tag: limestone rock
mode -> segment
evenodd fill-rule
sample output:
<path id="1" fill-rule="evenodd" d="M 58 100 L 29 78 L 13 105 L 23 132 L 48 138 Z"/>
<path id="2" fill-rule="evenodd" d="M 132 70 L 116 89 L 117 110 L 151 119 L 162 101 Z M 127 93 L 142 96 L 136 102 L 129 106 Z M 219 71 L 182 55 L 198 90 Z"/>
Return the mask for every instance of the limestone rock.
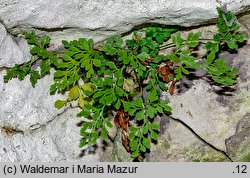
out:
<path id="1" fill-rule="evenodd" d="M 80 120 L 74 115 L 80 110 L 74 109 L 70 109 L 54 118 L 53 120 L 32 130 L 27 130 L 23 132 L 19 132 L 15 131 L 11 132 L 4 129 L 0 129 L 0 162 L 42 162 L 74 161 L 80 161 L 89 162 L 98 161 L 99 157 L 98 153 L 102 153 L 100 149 L 94 150 L 88 148 L 84 151 L 78 147 L 80 139 L 79 131 L 80 127 L 79 126 Z"/>
<path id="2" fill-rule="evenodd" d="M 62 0 L 55 2 L 51 0 L 22 0 L 0 0 L 0 21 L 4 26 L 0 24 L 0 67 L 10 67 L 17 63 L 21 64 L 29 60 L 30 56 L 27 43 L 22 39 L 11 36 L 7 33 L 5 28 L 13 34 L 19 35 L 23 31 L 34 29 L 52 36 L 52 41 L 56 48 L 62 39 L 69 39 L 83 37 L 93 38 L 97 41 L 104 39 L 108 36 L 115 34 L 121 34 L 129 31 L 134 27 L 151 23 L 158 23 L 170 25 L 192 26 L 210 22 L 217 16 L 216 7 L 220 4 L 236 13 L 240 13 L 248 10 L 250 6 L 250 0 L 239 0 L 235 1 L 229 0 L 220 1 L 216 0 L 206 2 L 196 0 L 191 1 L 175 0 L 167 1 L 161 0 L 139 1 L 121 1 L 107 0 L 103 1 L 77 0 L 66 2 Z M 108 141 L 107 145 L 99 142 L 97 147 L 90 147 L 83 149 L 77 148 L 80 140 L 79 132 L 81 121 L 74 115 L 80 110 L 63 108 L 59 110 L 54 108 L 54 101 L 65 97 L 61 95 L 49 95 L 49 89 L 53 76 L 47 76 L 39 80 L 35 88 L 31 86 L 27 76 L 22 82 L 15 78 L 6 84 L 2 83 L 5 71 L 0 70 L 0 161 L 112 161 L 133 161 L 118 139 L 114 145 Z M 225 151 L 236 160 L 246 160 L 249 156 L 249 151 L 244 148 L 249 148 L 249 134 L 248 114 L 250 106 L 249 98 L 250 72 L 250 47 L 246 46 L 239 50 L 239 54 L 223 54 L 229 61 L 233 61 L 233 65 L 239 69 L 238 84 L 231 88 L 221 88 L 212 84 L 207 78 L 202 79 L 198 77 L 206 75 L 202 73 L 195 79 L 188 78 L 178 85 L 174 96 L 164 95 L 165 99 L 169 99 L 173 110 L 173 117 L 179 118 L 204 139 L 218 148 Z M 161 128 L 160 138 L 157 145 L 152 145 L 152 151 L 148 158 L 149 161 L 228 161 L 224 154 L 219 153 L 197 138 L 183 125 L 168 118 L 162 117 L 160 122 Z M 249 20 L 243 16 L 239 21 L 249 34 Z M 202 27 L 209 37 L 217 27 L 213 27 Z"/>
<path id="3" fill-rule="evenodd" d="M 6 30 L 4 26 L 0 23 L 0 67 L 4 67 L 2 66 L 9 67 L 13 67 L 15 63 L 20 64 L 21 64 L 30 60 L 31 58 L 31 56 L 29 52 L 29 48 L 27 43 L 26 40 L 25 40 L 21 38 L 15 38 L 9 35 Z"/>
<path id="4" fill-rule="evenodd" d="M 189 162 L 193 161 L 198 162 L 217 162 L 230 161 L 223 153 L 217 151 L 210 147 L 205 143 L 201 140 L 196 137 L 190 130 L 185 127 L 180 123 L 170 119 L 168 123 L 164 132 L 160 134 L 159 139 L 157 143 L 152 145 L 151 152 L 149 156 L 149 161 L 152 162 Z M 162 117 L 161 120 L 168 120 L 168 117 Z"/>
<path id="5" fill-rule="evenodd" d="M 245 13 L 244 14 L 244 15 L 240 16 L 242 17 L 239 17 L 238 21 L 241 25 L 241 29 L 244 29 L 245 33 L 249 36 L 247 37 L 250 37 L 250 15 L 249 11 Z M 250 44 L 250 38 L 248 38 L 247 44 Z"/>
<path id="6" fill-rule="evenodd" d="M 64 110 L 62 108 L 59 112 L 54 106 L 54 102 L 58 99 L 64 98 L 62 96 L 57 94 L 55 95 L 50 95 L 49 88 L 53 81 L 53 76 L 45 76 L 43 79 L 39 80 L 34 88 L 31 86 L 28 75 L 22 82 L 17 79 L 13 79 L 7 83 L 3 83 L 3 77 L 6 72 L 0 72 L 0 107 L 0 126 L 6 126 L 10 125 L 15 128 L 23 131 L 33 129 L 42 125 L 48 122 L 54 118 L 58 114 Z"/>
<path id="7" fill-rule="evenodd" d="M 0 161 L 3 162 L 26 162 L 30 161 L 32 162 L 39 161 L 43 161 L 47 162 L 50 161 L 54 161 L 62 159 L 62 156 L 57 149 L 55 144 L 53 144 L 53 140 L 46 134 L 45 133 L 27 134 L 19 133 L 12 135 L 8 134 L 10 135 L 5 134 L 1 129 L 0 140 L 1 145 L 0 148 Z"/>
<path id="8" fill-rule="evenodd" d="M 236 13 L 241 13 L 250 9 L 250 0 L 213 0 L 209 1 L 193 0 L 168 0 L 152 0 L 144 1 L 140 0 L 134 1 L 123 1 L 105 0 L 101 1 L 97 0 L 76 0 L 68 1 L 60 0 L 56 1 L 50 0 L 25 0 L 21 1 L 11 0 L 1 0 L 0 5 L 0 17 L 7 29 L 15 33 L 32 29 L 32 28 L 47 32 L 54 32 L 54 39 L 77 38 L 80 36 L 91 37 L 97 40 L 103 39 L 110 35 L 117 34 L 121 34 L 130 31 L 133 27 L 144 24 L 153 23 L 157 23 L 169 25 L 192 26 L 203 24 L 213 21 L 217 16 L 216 7 L 221 6 Z"/>
<path id="9" fill-rule="evenodd" d="M 222 151 L 226 152 L 234 161 L 250 161 L 250 135 L 249 114 L 250 104 L 249 100 L 250 96 L 249 90 L 250 80 L 250 56 L 250 46 L 248 45 L 238 50 L 238 54 L 232 54 L 224 53 L 223 57 L 233 62 L 233 66 L 239 69 L 237 85 L 231 88 L 221 88 L 212 84 L 206 77 L 193 79 L 189 79 L 187 78 L 185 83 L 180 83 L 175 92 L 175 96 L 166 95 L 166 99 L 170 99 L 170 105 L 173 107 L 172 116 L 179 119 L 184 122 L 197 134 L 206 141 Z M 210 147 L 201 140 L 195 137 L 193 133 L 179 122 L 177 122 L 167 117 L 162 117 L 160 122 L 161 130 L 161 135 L 157 144 L 152 147 L 152 151 L 149 158 L 150 161 L 229 161 L 229 159 L 224 155 Z M 183 86 L 187 87 L 183 90 Z"/>
<path id="10" fill-rule="evenodd" d="M 180 119 L 192 128 L 197 133 L 210 143 L 225 151 L 226 150 L 225 141 L 226 139 L 234 134 L 237 123 L 249 110 L 250 107 L 248 99 L 250 94 L 248 90 L 249 84 L 250 57 L 249 57 L 250 47 L 246 45 L 244 48 L 240 49 L 237 55 L 232 54 L 234 59 L 233 65 L 239 69 L 239 74 L 238 83 L 235 87 L 227 88 L 223 88 L 213 85 L 205 78 L 198 80 L 193 80 L 179 86 L 180 90 L 177 89 L 174 96 L 167 96 L 173 109 L 173 117 Z M 186 90 L 182 91 L 182 85 L 188 85 Z M 223 57 L 230 58 L 231 54 Z"/>
<path id="11" fill-rule="evenodd" d="M 227 139 L 226 138 L 227 151 L 230 156 L 231 157 L 232 157 L 234 161 L 245 161 L 249 162 L 250 160 L 250 118 L 250 113 L 245 114 L 242 119 L 238 122 L 235 134 Z"/>

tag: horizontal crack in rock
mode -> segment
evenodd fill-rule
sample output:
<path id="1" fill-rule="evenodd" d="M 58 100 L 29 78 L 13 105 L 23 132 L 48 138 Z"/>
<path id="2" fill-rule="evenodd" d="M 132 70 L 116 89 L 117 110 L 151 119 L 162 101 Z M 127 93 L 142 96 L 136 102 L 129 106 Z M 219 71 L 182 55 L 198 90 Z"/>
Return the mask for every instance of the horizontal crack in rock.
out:
<path id="1" fill-rule="evenodd" d="M 7 124 L 7 125 L 0 127 L 1 132 L 2 131 L 7 135 L 22 134 L 24 133 L 24 131 L 13 127 L 11 125 Z"/>
<path id="2" fill-rule="evenodd" d="M 26 130 L 23 132 L 27 133 L 25 132 L 31 133 L 29 132 L 33 133 L 40 130 L 45 128 L 49 125 L 50 125 L 52 121 L 53 121 L 63 114 L 70 109 L 75 108 L 73 107 L 69 107 L 65 108 L 61 113 L 59 113 L 50 120 L 40 125 L 41 124 L 37 124 L 38 125 L 40 126 L 37 127 L 32 129 L 32 127 L 34 127 L 36 124 L 32 125 L 32 126 L 31 126 Z"/>
<path id="3" fill-rule="evenodd" d="M 7 123 L 8 124 L 4 124 L 4 126 L 0 126 L 0 130 L 4 133 L 9 136 L 16 134 L 19 134 L 32 133 L 36 132 L 48 126 L 53 121 L 61 115 L 65 113 L 68 109 L 72 109 L 68 107 L 69 108 L 65 108 L 65 110 L 55 116 L 50 120 L 40 125 L 40 124 L 38 124 L 36 125 L 39 125 L 39 126 L 33 129 L 31 128 L 37 124 L 33 124 L 35 125 L 30 126 L 28 129 L 24 130 L 19 129 L 14 127 Z"/>
<path id="4" fill-rule="evenodd" d="M 74 27 L 62 27 L 50 28 L 36 27 L 31 27 L 34 29 L 41 30 L 39 31 L 51 32 L 55 32 L 62 31 L 70 29 L 74 29 Z"/>
<path id="5" fill-rule="evenodd" d="M 1 66 L 3 67 L 0 67 L 0 72 L 1 72 L 8 69 L 11 69 L 5 66 Z"/>

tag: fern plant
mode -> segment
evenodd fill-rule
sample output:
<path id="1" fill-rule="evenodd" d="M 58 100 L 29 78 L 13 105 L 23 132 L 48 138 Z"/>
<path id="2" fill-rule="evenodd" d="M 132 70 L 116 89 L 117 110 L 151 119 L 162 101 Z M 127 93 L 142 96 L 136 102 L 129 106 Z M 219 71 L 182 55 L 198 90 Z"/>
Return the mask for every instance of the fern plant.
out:
<path id="1" fill-rule="evenodd" d="M 214 35 L 212 39 L 201 39 L 201 33 L 189 33 L 185 40 L 177 28 L 168 28 L 152 27 L 145 29 L 144 33 L 134 32 L 132 39 L 124 40 L 119 36 L 114 36 L 106 40 L 105 44 L 99 46 L 95 46 L 93 40 L 81 38 L 77 40 L 69 41 L 62 41 L 65 49 L 63 52 L 52 52 L 47 50 L 50 42 L 50 37 L 46 36 L 38 38 L 34 32 L 24 34 L 30 46 L 30 51 L 33 57 L 30 62 L 20 65 L 16 65 L 12 68 L 8 69 L 3 81 L 7 83 L 10 79 L 15 78 L 22 80 L 29 74 L 31 83 L 34 88 L 37 80 L 50 73 L 51 68 L 55 69 L 54 76 L 54 84 L 51 85 L 50 90 L 51 94 L 58 92 L 68 92 L 68 97 L 64 100 L 59 100 L 55 102 L 55 107 L 59 109 L 73 101 L 77 101 L 78 105 L 82 110 L 76 116 L 85 118 L 80 130 L 80 134 L 82 138 L 80 142 L 80 148 L 89 145 L 94 145 L 100 137 L 104 140 L 108 138 L 109 128 L 115 127 L 122 130 L 122 142 L 127 151 L 130 152 L 133 158 L 141 156 L 150 151 L 151 141 L 158 141 L 159 126 L 154 120 L 156 116 L 164 114 L 171 114 L 172 110 L 167 100 L 161 101 L 162 92 L 167 91 L 173 96 L 175 85 L 182 79 L 183 75 L 188 75 L 193 69 L 202 69 L 206 71 L 216 83 L 225 86 L 235 85 L 237 76 L 237 70 L 228 65 L 224 59 L 218 58 L 218 55 L 224 50 L 236 51 L 239 44 L 243 44 L 246 39 L 245 35 L 240 33 L 236 17 L 230 12 L 225 12 L 218 8 L 218 32 Z M 207 52 L 202 58 L 197 58 L 192 52 L 200 46 L 201 44 Z M 167 54 L 159 54 L 160 50 L 170 48 L 173 50 Z"/>

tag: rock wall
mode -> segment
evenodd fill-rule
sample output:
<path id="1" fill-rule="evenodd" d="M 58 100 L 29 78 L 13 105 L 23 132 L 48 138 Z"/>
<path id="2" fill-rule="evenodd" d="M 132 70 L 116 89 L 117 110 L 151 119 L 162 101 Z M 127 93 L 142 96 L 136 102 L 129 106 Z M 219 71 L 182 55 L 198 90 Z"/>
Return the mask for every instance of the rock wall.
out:
<path id="1" fill-rule="evenodd" d="M 6 84 L 2 83 L 6 67 L 11 67 L 16 63 L 21 64 L 31 59 L 28 46 L 20 33 L 34 29 L 39 33 L 52 36 L 53 48 L 58 48 L 62 39 L 73 39 L 81 37 L 94 38 L 96 42 L 102 40 L 113 34 L 123 34 L 134 28 L 140 28 L 151 23 L 158 23 L 168 25 L 195 26 L 213 22 L 216 17 L 216 6 L 220 5 L 236 13 L 245 13 L 239 20 L 243 30 L 250 35 L 250 16 L 248 11 L 250 7 L 250 0 L 238 0 L 210 1 L 206 2 L 197 0 L 187 1 L 175 0 L 167 1 L 161 0 L 139 1 L 121 1 L 107 0 L 103 1 L 75 0 L 66 2 L 62 0 L 55 1 L 49 0 L 1 0 L 0 5 L 0 144 L 0 162 L 15 161 L 127 161 L 132 161 L 129 154 L 125 150 L 118 139 L 114 143 L 108 142 L 104 145 L 100 142 L 96 148 L 79 149 L 78 144 L 80 139 L 79 131 L 81 120 L 75 116 L 78 108 L 63 108 L 59 111 L 53 107 L 55 101 L 66 96 L 49 94 L 49 87 L 53 79 L 52 75 L 40 79 L 34 89 L 30 84 L 27 77 L 22 81 L 15 79 Z M 160 138 L 157 145 L 153 145 L 152 151 L 148 157 L 147 161 L 229 161 L 229 158 L 235 161 L 249 161 L 250 149 L 250 98 L 250 42 L 246 46 L 240 49 L 237 54 L 222 54 L 226 59 L 233 60 L 233 65 L 240 70 L 237 84 L 233 89 L 225 92 L 220 88 L 210 84 L 206 78 L 188 79 L 179 84 L 179 88 L 174 96 L 166 95 L 173 108 L 173 116 L 187 124 L 192 130 L 188 129 L 180 122 L 167 117 L 159 118 L 161 129 Z M 203 27 L 192 28 L 193 31 L 201 31 L 206 35 L 210 35 L 216 28 L 213 24 Z"/>
<path id="2" fill-rule="evenodd" d="M 193 26 L 213 22 L 217 16 L 216 7 L 221 6 L 236 13 L 241 13 L 248 10 L 250 7 L 250 0 L 211 0 L 207 1 L 199 0 L 146 0 L 124 0 L 120 1 L 116 0 L 73 0 L 69 1 L 61 0 L 56 1 L 52 0 L 1 0 L 0 5 L 0 20 L 12 34 L 20 34 L 20 32 L 35 29 L 43 33 L 50 33 L 55 44 L 60 44 L 61 39 L 70 39 L 82 37 L 90 37 L 98 41 L 102 40 L 111 35 L 125 33 L 136 27 L 153 23 L 157 23 L 169 25 Z"/>
<path id="3" fill-rule="evenodd" d="M 31 56 L 28 49 L 29 49 L 28 45 L 24 39 L 20 38 L 12 38 L 7 32 L 4 26 L 0 23 L 0 45 L 1 43 L 0 52 L 0 67 L 11 67 L 16 63 L 20 64 L 26 62 L 30 60 Z"/>

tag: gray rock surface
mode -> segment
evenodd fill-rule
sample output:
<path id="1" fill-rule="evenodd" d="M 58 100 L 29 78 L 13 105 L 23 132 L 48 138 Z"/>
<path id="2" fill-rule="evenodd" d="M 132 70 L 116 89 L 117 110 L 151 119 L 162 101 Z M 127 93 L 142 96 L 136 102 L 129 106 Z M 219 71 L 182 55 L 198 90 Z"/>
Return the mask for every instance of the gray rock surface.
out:
<path id="1" fill-rule="evenodd" d="M 10 33 L 19 36 L 22 31 L 36 29 L 42 33 L 52 35 L 55 49 L 61 40 L 83 37 L 91 37 L 98 41 L 104 39 L 109 35 L 127 32 L 137 25 L 143 25 L 151 22 L 157 23 L 187 26 L 191 26 L 209 22 L 216 17 L 216 7 L 219 3 L 236 13 L 244 12 L 249 9 L 250 0 L 200 1 L 186 1 L 176 0 L 166 1 L 160 0 L 140 1 L 114 1 L 108 0 L 102 1 L 76 0 L 67 2 L 60 0 L 56 1 L 48 0 L 44 1 L 38 0 L 0 0 L 0 22 L 5 25 L 0 25 L 0 162 L 12 161 L 132 161 L 130 156 L 123 147 L 118 137 L 114 144 L 109 141 L 105 144 L 98 143 L 98 147 L 81 149 L 78 146 L 80 138 L 79 133 L 81 119 L 74 117 L 79 110 L 65 107 L 60 110 L 54 109 L 54 102 L 58 99 L 64 98 L 66 96 L 49 94 L 49 87 L 52 83 L 52 75 L 40 79 L 35 88 L 31 87 L 28 76 L 22 81 L 15 79 L 6 84 L 3 83 L 4 67 L 10 67 L 17 63 L 22 64 L 30 59 L 27 43 L 23 39 L 11 36 Z M 205 140 L 226 153 L 235 161 L 248 160 L 250 143 L 249 138 L 250 82 L 250 45 L 239 50 L 238 54 L 223 54 L 226 59 L 234 61 L 233 65 L 239 69 L 238 83 L 235 87 L 225 89 L 212 85 L 208 79 L 186 79 L 186 83 L 178 84 L 183 89 L 176 89 L 174 97 L 166 94 L 165 98 L 170 100 L 173 111 L 173 117 L 178 118 L 184 122 Z M 197 137 L 179 122 L 174 121 L 169 118 L 162 117 L 159 121 L 161 128 L 160 138 L 157 145 L 152 145 L 152 151 L 147 160 L 152 161 L 228 161 L 227 157 L 209 146 Z M 246 33 L 250 34 L 249 19 L 249 13 L 238 20 Z M 211 35 L 216 29 L 215 25 L 194 29 L 194 31 L 203 31 L 205 35 Z M 113 135 L 116 130 L 112 130 Z"/>
<path id="2" fill-rule="evenodd" d="M 134 27 L 139 25 L 151 23 L 158 23 L 170 25 L 191 26 L 203 24 L 213 21 L 217 17 L 216 7 L 221 6 L 236 13 L 241 13 L 250 9 L 250 0 L 212 0 L 208 1 L 196 0 L 150 0 L 146 1 L 140 0 L 132 1 L 100 0 L 74 0 L 70 1 L 58 0 L 57 1 L 51 0 L 1 0 L 0 5 L 0 18 L 8 30 L 16 34 L 20 33 L 20 31 L 26 31 L 32 28 L 47 32 L 52 32 L 54 40 L 74 38 L 78 38 L 79 36 L 92 37 L 97 40 L 101 40 L 110 35 L 117 34 L 121 34 L 130 30 Z"/>
<path id="3" fill-rule="evenodd" d="M 54 102 L 58 99 L 63 97 L 60 95 L 49 95 L 49 88 L 53 80 L 53 76 L 47 76 L 40 80 L 38 82 L 35 88 L 32 87 L 29 80 L 29 77 L 26 77 L 22 82 L 17 79 L 13 79 L 5 84 L 3 81 L 3 77 L 6 72 L 1 72 L 0 75 L 0 110 L 0 126 L 10 125 L 15 128 L 19 130 L 25 131 L 31 129 L 37 128 L 53 119 L 59 112 L 54 106 Z"/>
<path id="4" fill-rule="evenodd" d="M 228 155 L 234 159 L 232 160 L 239 161 L 243 161 L 250 162 L 250 150 L 249 146 L 250 142 L 250 113 L 247 113 L 247 114 L 243 116 L 241 120 L 240 119 L 237 125 L 235 134 L 227 139 L 226 138 L 227 151 Z"/>
<path id="5" fill-rule="evenodd" d="M 225 155 L 220 152 L 213 149 L 201 140 L 196 137 L 192 132 L 180 123 L 176 121 L 170 119 L 168 124 L 166 125 L 166 129 L 160 136 L 159 140 L 157 144 L 152 146 L 152 150 L 149 156 L 149 161 L 154 162 L 187 162 L 193 161 L 200 162 L 209 161 L 213 162 L 220 161 L 218 162 L 226 161 L 230 161 Z M 162 117 L 161 119 L 166 120 L 166 117 Z"/>
<path id="6" fill-rule="evenodd" d="M 239 69 L 239 76 L 237 85 L 234 87 L 224 89 L 216 86 L 211 85 L 205 80 L 194 80 L 187 91 L 178 94 L 178 91 L 176 91 L 176 95 L 172 96 L 168 96 L 170 102 L 173 109 L 173 117 L 178 118 L 184 122 L 192 128 L 197 133 L 210 143 L 221 149 L 226 151 L 225 140 L 229 137 L 234 134 L 236 126 L 238 122 L 242 117 L 248 113 L 250 108 L 249 101 L 250 94 L 248 89 L 250 84 L 249 82 L 250 60 L 249 55 L 250 51 L 250 47 L 249 45 L 239 50 L 239 52 L 233 60 L 233 65 Z"/>
<path id="7" fill-rule="evenodd" d="M 88 148 L 84 150 L 78 147 L 80 139 L 79 131 L 81 119 L 75 117 L 79 110 L 66 107 L 59 110 L 54 107 L 54 102 L 58 99 L 62 99 L 66 97 L 58 94 L 54 95 L 49 95 L 49 87 L 53 81 L 53 76 L 51 75 L 39 80 L 34 89 L 31 85 L 28 76 L 22 82 L 17 79 L 13 79 L 7 83 L 3 83 L 3 76 L 6 72 L 1 70 L 0 75 L 0 155 L 0 162 L 30 162 L 43 161 L 47 162 L 56 161 L 82 161 L 86 162 L 91 161 L 98 161 L 99 155 L 102 151 L 99 146 L 96 149 Z"/>
<path id="8" fill-rule="evenodd" d="M 75 113 L 80 111 L 75 109 L 70 109 L 61 114 L 57 116 L 52 120 L 32 130 L 20 131 L 12 131 L 1 128 L 0 131 L 0 162 L 38 162 L 46 162 L 69 161 L 79 161 L 90 162 L 98 161 L 99 155 L 98 153 L 102 153 L 100 149 L 95 150 L 87 149 L 83 152 L 78 146 L 80 138 L 79 131 L 79 118 L 76 118 Z"/>
<path id="9" fill-rule="evenodd" d="M 20 64 L 21 64 L 30 60 L 31 56 L 29 52 L 28 44 L 27 44 L 26 40 L 25 40 L 21 38 L 15 38 L 9 35 L 6 30 L 4 26 L 0 23 L 0 67 L 4 67 L 2 66 L 8 67 L 12 67 L 15 63 Z"/>
<path id="10" fill-rule="evenodd" d="M 248 36 L 248 38 L 250 35 L 250 11 L 246 11 L 248 12 L 245 12 L 243 16 L 241 16 L 238 20 L 241 25 L 241 29 L 245 29 L 244 30 Z M 250 39 L 249 37 L 248 39 L 247 44 L 250 44 Z"/>

